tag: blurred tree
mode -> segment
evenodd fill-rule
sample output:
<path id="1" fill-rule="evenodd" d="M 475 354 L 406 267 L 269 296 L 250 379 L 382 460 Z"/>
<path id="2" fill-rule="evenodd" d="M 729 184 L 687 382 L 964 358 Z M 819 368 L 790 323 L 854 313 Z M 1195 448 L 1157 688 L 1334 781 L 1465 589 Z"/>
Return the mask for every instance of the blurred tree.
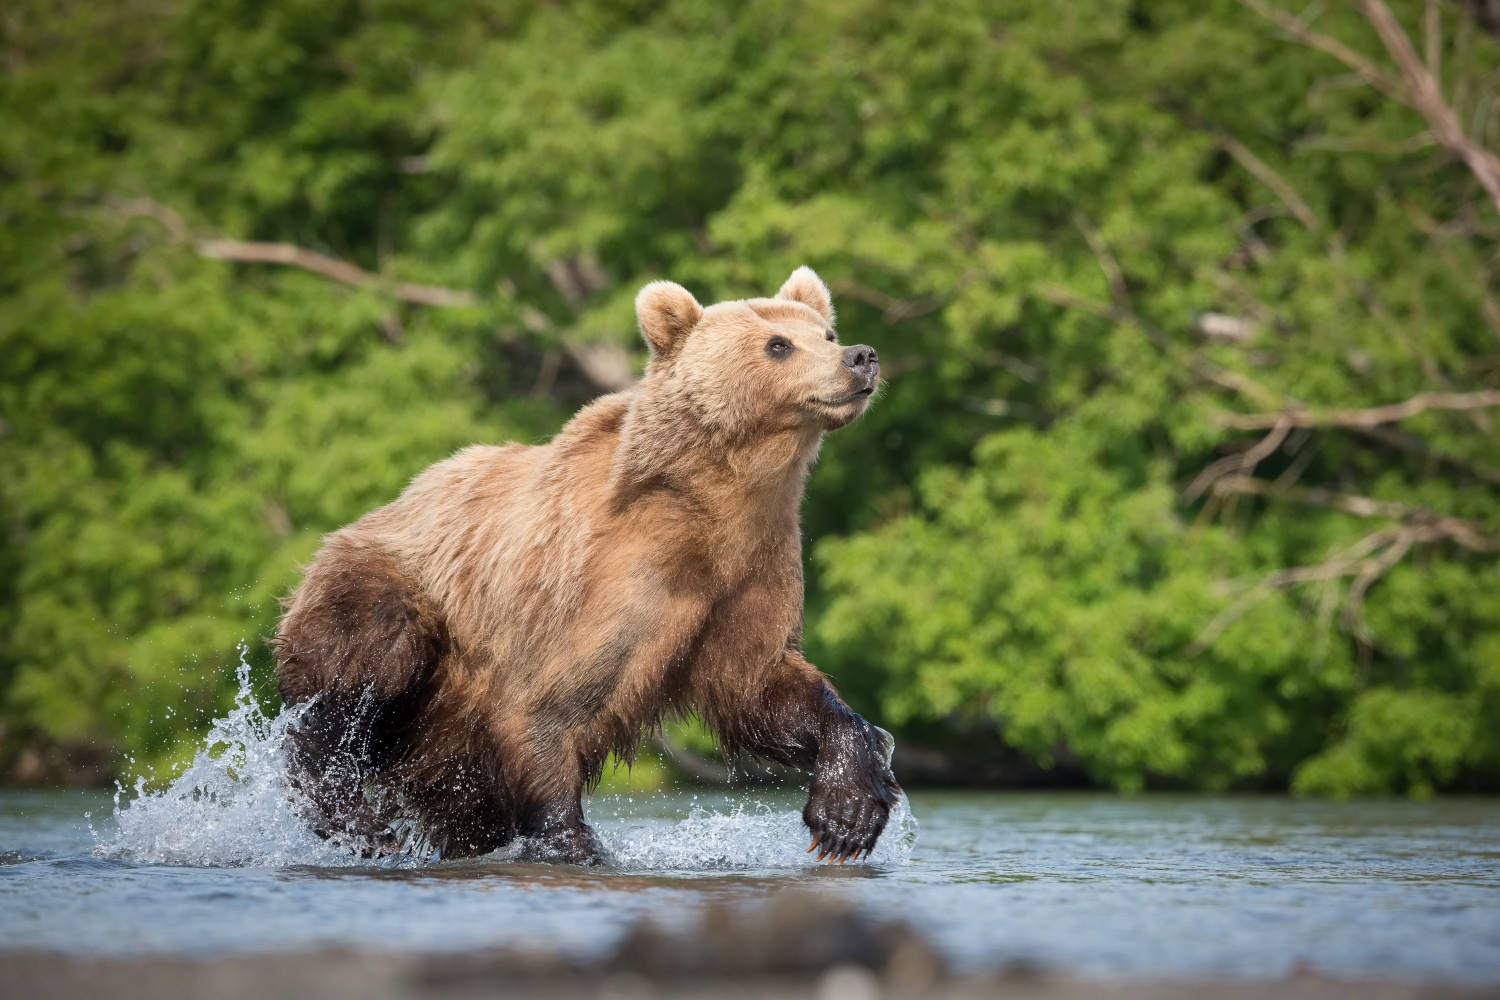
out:
<path id="1" fill-rule="evenodd" d="M 879 347 L 890 386 L 868 417 L 826 444 L 808 499 L 810 651 L 863 711 L 937 744 L 983 728 L 1043 767 L 1064 763 L 1117 786 L 1284 787 L 1334 794 L 1496 786 L 1500 769 L 1500 587 L 1497 435 L 1496 195 L 1485 180 L 1495 133 L 1498 45 L 1468 5 L 1430 0 L 1330 8 L 1314 24 L 1260 0 L 1092 0 L 1061 6 L 1025 0 L 571 3 L 241 0 L 67 4 L 20 0 L 0 21 L 0 517 L 0 673 L 11 775 L 35 779 L 68 762 L 173 757 L 223 693 L 238 641 L 263 634 L 319 534 L 388 499 L 419 468 L 465 442 L 547 434 L 589 393 L 620 384 L 640 360 L 629 303 L 643 280 L 669 275 L 708 299 L 763 293 L 806 262 L 834 285 L 843 339 Z"/>

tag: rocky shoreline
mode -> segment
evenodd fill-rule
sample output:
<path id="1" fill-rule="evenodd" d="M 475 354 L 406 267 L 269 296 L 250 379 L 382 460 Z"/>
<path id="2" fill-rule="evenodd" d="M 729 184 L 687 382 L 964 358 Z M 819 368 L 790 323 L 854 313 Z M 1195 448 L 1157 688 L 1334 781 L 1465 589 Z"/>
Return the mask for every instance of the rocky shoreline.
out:
<path id="1" fill-rule="evenodd" d="M 1014 965 L 987 976 L 954 975 L 925 937 L 904 922 L 875 919 L 845 904 L 802 893 L 786 893 L 753 910 L 711 906 L 688 928 L 672 930 L 642 920 L 604 957 L 583 961 L 541 951 L 495 950 L 460 953 L 402 953 L 372 949 L 203 957 L 99 957 L 40 952 L 0 952 L 0 997 L 33 1000 L 171 1000 L 202 997 L 220 1000 L 314 997 L 324 1000 L 465 1000 L 482 997 L 635 1000 L 650 998 L 808 998 L 812 1000 L 979 1000 L 1082 1000 L 1105 997 L 1122 1000 L 1222 998 L 1226 1000 L 1469 1000 L 1500 996 L 1500 987 L 1338 980 L 1300 971 L 1282 979 L 1257 981 L 1082 981 L 1062 971 Z"/>
<path id="2" fill-rule="evenodd" d="M 816 1000 L 891 1000 L 908 997 L 929 1000 L 1088 1000 L 1208 1000 L 1472 1000 L 1500 996 L 1500 989 L 1438 984 L 1340 981 L 1307 974 L 1263 982 L 1165 982 L 1081 981 L 1019 969 L 988 977 L 939 977 L 923 984 L 905 983 L 858 965 L 840 964 L 816 973 L 744 975 L 654 976 L 623 970 L 561 969 L 509 955 L 474 956 L 396 955 L 374 952 L 332 951 L 285 955 L 234 956 L 205 959 L 155 958 L 86 958 L 40 953 L 0 953 L 0 997 L 33 1000 L 168 1000 L 206 998 L 221 1000 L 314 997 L 324 1000 L 466 1000 L 483 997 L 644 1000 L 649 997 L 754 1000 L 777 997 Z"/>

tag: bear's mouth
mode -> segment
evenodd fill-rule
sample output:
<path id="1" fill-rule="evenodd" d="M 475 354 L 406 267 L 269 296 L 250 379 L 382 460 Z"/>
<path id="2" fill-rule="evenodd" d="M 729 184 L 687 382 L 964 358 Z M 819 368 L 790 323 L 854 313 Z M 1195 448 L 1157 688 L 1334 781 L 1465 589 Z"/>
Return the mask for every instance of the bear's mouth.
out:
<path id="1" fill-rule="evenodd" d="M 810 398 L 811 402 L 830 407 L 840 407 L 861 400 L 867 399 L 874 393 L 874 386 L 870 385 L 848 395 L 835 400 L 825 400 L 814 397 Z"/>

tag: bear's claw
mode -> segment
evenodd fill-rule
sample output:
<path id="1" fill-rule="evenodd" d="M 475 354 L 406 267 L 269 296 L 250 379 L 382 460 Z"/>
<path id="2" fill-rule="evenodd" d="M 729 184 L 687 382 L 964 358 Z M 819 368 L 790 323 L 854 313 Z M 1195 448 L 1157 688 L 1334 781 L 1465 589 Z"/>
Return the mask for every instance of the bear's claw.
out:
<path id="1" fill-rule="evenodd" d="M 843 864 L 848 861 L 868 857 L 888 822 L 890 809 L 900 789 L 890 780 L 877 790 L 870 792 L 825 789 L 816 780 L 803 819 L 814 833 L 807 854 L 817 850 L 816 861 Z"/>
<path id="2" fill-rule="evenodd" d="M 823 723 L 817 760 L 802 818 L 814 837 L 809 850 L 820 849 L 817 860 L 843 863 L 870 855 L 902 793 L 889 766 L 894 745 L 892 736 L 853 713 L 827 689 L 829 717 Z"/>

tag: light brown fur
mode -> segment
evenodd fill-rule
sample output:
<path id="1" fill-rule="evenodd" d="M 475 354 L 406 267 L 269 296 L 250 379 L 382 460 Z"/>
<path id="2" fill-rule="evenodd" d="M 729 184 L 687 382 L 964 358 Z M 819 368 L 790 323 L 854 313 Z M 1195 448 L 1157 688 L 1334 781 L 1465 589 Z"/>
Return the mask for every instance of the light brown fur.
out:
<path id="1" fill-rule="evenodd" d="M 282 693 L 291 704 L 312 701 L 293 775 L 320 831 L 366 850 L 389 850 L 405 838 L 451 857 L 484 852 L 525 834 L 539 858 L 580 861 L 598 858 L 598 846 L 582 822 L 579 796 L 613 750 L 629 755 L 642 729 L 668 714 L 698 711 L 730 750 L 752 752 L 815 772 L 807 819 L 824 851 L 843 857 L 871 848 L 899 791 L 885 766 L 888 739 L 846 708 L 799 650 L 803 599 L 798 505 L 822 436 L 860 416 L 879 377 L 873 350 L 836 345 L 828 290 L 804 267 L 773 297 L 700 306 L 679 286 L 657 281 L 640 291 L 636 312 L 653 357 L 638 385 L 585 406 L 547 446 L 472 446 L 424 471 L 399 498 L 330 536 L 288 605 L 275 643 Z"/>

